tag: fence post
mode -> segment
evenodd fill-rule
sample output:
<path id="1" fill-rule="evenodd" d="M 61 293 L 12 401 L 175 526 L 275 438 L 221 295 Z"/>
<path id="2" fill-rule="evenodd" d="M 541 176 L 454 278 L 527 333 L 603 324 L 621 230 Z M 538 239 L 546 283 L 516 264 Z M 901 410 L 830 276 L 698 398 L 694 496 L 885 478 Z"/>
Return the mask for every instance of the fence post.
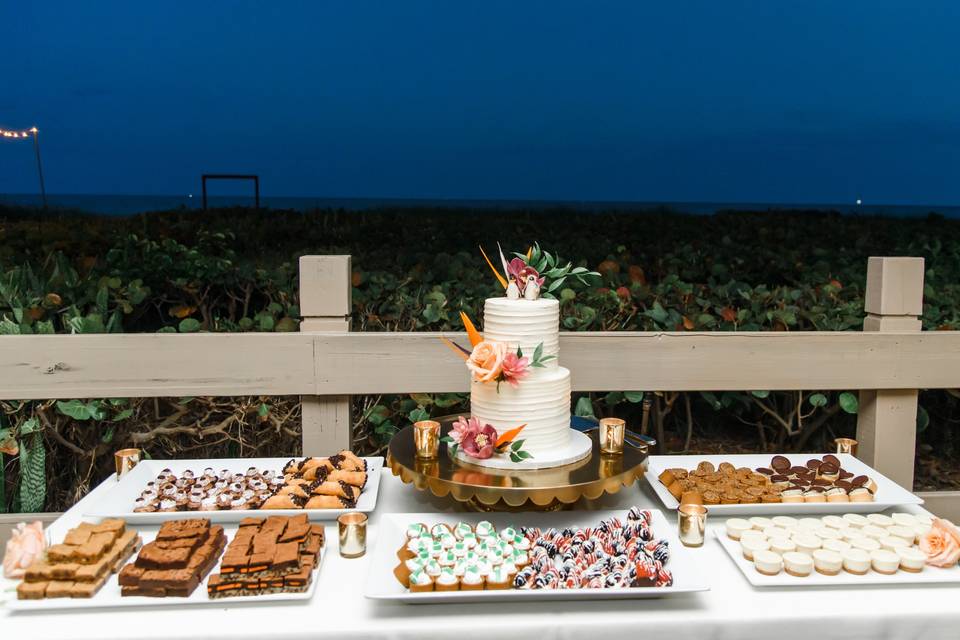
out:
<path id="1" fill-rule="evenodd" d="M 883 474 L 909 490 L 913 487 L 918 397 L 918 389 L 895 389 L 891 390 L 861 390 L 859 396 L 859 410 L 857 426 L 858 456 Z M 923 299 L 924 258 L 902 257 L 870 257 L 868 263 L 863 331 L 889 332 L 920 331 Z"/>
<path id="2" fill-rule="evenodd" d="M 351 307 L 351 257 L 347 255 L 303 256 L 299 259 L 301 331 L 349 331 Z M 303 455 L 329 455 L 352 445 L 352 428 L 350 395 L 333 396 L 301 396 L 302 410 L 302 439 Z"/>

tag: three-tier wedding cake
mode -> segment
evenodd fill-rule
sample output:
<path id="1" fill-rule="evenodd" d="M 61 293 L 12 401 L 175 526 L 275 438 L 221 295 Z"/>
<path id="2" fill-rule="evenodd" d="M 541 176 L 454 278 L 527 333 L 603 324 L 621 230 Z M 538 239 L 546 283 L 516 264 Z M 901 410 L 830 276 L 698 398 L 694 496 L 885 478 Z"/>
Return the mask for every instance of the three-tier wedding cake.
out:
<path id="1" fill-rule="evenodd" d="M 473 347 L 472 352 L 461 349 L 471 373 L 471 418 L 460 418 L 449 440 L 457 459 L 473 464 L 497 468 L 547 468 L 572 463 L 590 454 L 591 440 L 570 426 L 571 388 L 570 371 L 559 364 L 560 302 L 552 297 L 539 297 L 549 273 L 563 279 L 575 270 L 569 265 L 561 268 L 549 263 L 550 270 L 542 277 L 528 256 L 526 261 L 516 258 L 509 263 L 503 260 L 505 277 L 497 276 L 505 288 L 505 296 L 485 300 L 482 337 L 473 327 L 469 319 L 463 316 Z M 591 273 L 580 266 L 573 275 L 578 278 Z"/>

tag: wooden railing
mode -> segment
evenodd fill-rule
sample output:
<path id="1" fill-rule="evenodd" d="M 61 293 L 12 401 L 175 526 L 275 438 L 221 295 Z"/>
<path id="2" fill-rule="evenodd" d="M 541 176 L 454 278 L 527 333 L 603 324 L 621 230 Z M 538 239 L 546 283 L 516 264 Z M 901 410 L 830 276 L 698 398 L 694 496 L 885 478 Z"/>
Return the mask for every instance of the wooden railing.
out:
<path id="1" fill-rule="evenodd" d="M 321 454 L 349 446 L 351 434 L 350 394 L 467 391 L 469 379 L 461 364 L 432 333 L 350 333 L 350 256 L 303 256 L 300 261 L 300 304 L 303 320 L 300 333 L 63 335 L 0 337 L 0 399 L 181 396 L 186 395 L 301 395 L 303 403 L 303 447 L 305 454 Z M 863 332 L 578 332 L 561 334 L 561 362 L 571 370 L 574 391 L 641 389 L 647 391 L 861 389 L 858 421 L 859 457 L 904 486 L 912 487 L 918 388 L 960 388 L 960 332 L 920 332 L 924 270 L 922 258 L 869 258 Z M 934 511 L 960 514 L 960 492 L 925 494 Z"/>

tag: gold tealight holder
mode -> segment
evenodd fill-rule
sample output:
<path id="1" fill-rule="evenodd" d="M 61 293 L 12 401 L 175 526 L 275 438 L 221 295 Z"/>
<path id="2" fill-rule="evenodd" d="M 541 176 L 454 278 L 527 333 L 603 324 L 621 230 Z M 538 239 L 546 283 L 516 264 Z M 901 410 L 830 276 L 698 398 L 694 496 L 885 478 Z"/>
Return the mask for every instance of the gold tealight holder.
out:
<path id="1" fill-rule="evenodd" d="M 845 454 L 856 455 L 857 451 L 858 441 L 851 438 L 837 438 L 833 441 L 836 447 L 836 453 L 841 454 Z"/>
<path id="2" fill-rule="evenodd" d="M 440 430 L 440 423 L 432 420 L 425 420 L 414 423 L 413 434 L 415 443 L 416 457 L 423 459 L 434 459 L 438 457 Z"/>
<path id="3" fill-rule="evenodd" d="M 625 421 L 618 418 L 602 418 L 599 422 L 599 443 L 601 452 L 605 454 L 622 454 L 624 449 L 625 427 Z"/>
<path id="4" fill-rule="evenodd" d="M 134 448 L 128 448 L 119 450 L 115 452 L 115 457 L 116 479 L 119 480 L 139 463 L 141 459 L 141 450 Z"/>
<path id="5" fill-rule="evenodd" d="M 682 544 L 688 547 L 699 547 L 703 545 L 705 537 L 705 527 L 708 510 L 704 506 L 691 503 L 679 505 L 678 512 L 678 517 L 679 537 Z"/>
<path id="6" fill-rule="evenodd" d="M 366 539 L 368 516 L 361 512 L 349 512 L 338 517 L 339 547 L 340 555 L 345 558 L 357 558 L 363 556 L 366 550 Z"/>

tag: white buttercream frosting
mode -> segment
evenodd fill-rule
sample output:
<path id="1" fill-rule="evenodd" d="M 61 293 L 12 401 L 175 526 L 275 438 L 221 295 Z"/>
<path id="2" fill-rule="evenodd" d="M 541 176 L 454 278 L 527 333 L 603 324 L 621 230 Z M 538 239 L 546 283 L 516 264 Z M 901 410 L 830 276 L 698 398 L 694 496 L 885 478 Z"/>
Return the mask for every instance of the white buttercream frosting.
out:
<path id="1" fill-rule="evenodd" d="M 537 346 L 542 343 L 544 356 L 550 355 L 559 356 L 559 303 L 557 299 L 515 300 L 504 298 L 488 298 L 484 304 L 483 335 L 486 340 L 508 343 L 512 352 L 520 347 L 524 355 L 532 357 Z M 554 358 L 545 363 L 547 370 L 557 368 L 559 359 Z M 536 375 L 541 370 L 534 369 L 531 375 Z"/>

